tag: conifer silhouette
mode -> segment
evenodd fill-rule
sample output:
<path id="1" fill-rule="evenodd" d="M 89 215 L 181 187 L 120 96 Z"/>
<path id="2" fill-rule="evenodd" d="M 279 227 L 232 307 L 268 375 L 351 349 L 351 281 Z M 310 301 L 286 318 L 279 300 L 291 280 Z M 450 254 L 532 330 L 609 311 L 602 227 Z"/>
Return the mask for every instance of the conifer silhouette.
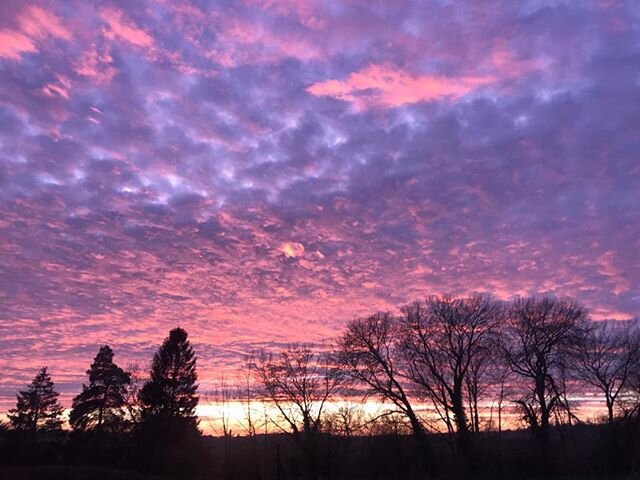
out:
<path id="1" fill-rule="evenodd" d="M 185 330 L 181 328 L 174 328 L 154 356 L 150 374 L 150 380 L 141 388 L 140 397 L 142 405 L 142 422 L 157 422 L 182 423 L 190 426 L 197 427 L 197 421 L 195 409 L 198 403 L 197 388 L 196 357 Z"/>
<path id="2" fill-rule="evenodd" d="M 47 367 L 43 367 L 34 378 L 31 384 L 24 391 L 20 391 L 17 396 L 17 407 L 9 411 L 8 415 L 11 426 L 17 430 L 29 431 L 33 432 L 40 431 L 48 431 L 59 430 L 63 422 L 62 417 L 62 413 L 63 409 L 58 400 L 59 393 L 55 391 L 55 386 L 47 370 Z"/>
<path id="3" fill-rule="evenodd" d="M 130 380 L 130 375 L 113 362 L 114 352 L 108 345 L 101 347 L 90 368 L 87 372 L 89 376 L 89 385 L 83 385 L 81 393 L 74 398 L 70 418 L 70 423 L 74 430 L 86 431 L 90 430 L 101 431 L 113 431 L 122 430 L 126 425 L 124 408 L 126 403 L 125 397 Z"/>

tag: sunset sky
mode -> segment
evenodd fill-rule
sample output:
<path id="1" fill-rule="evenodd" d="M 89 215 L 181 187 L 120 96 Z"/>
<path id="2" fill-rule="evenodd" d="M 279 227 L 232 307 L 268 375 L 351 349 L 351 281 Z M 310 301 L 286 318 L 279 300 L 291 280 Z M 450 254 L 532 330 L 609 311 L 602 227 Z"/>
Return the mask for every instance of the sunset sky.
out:
<path id="1" fill-rule="evenodd" d="M 594 318 L 629 318 L 640 314 L 640 6 L 636 0 L 517 1 L 305 0 L 0 1 L 0 411 L 6 410 L 39 367 L 47 364 L 67 407 L 100 345 L 110 343 L 121 366 L 137 361 L 144 369 L 170 327 L 186 327 L 198 354 L 202 389 L 241 369 L 244 355 L 260 348 L 276 348 L 294 341 L 320 342 L 335 336 L 351 317 L 392 308 L 432 293 L 488 292 L 502 299 L 533 293 L 571 295 L 587 306 Z"/>

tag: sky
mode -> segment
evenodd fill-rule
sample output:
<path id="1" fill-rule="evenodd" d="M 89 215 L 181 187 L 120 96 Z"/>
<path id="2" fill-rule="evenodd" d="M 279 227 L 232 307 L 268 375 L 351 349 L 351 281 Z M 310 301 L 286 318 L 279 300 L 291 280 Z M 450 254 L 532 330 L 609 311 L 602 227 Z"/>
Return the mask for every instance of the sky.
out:
<path id="1" fill-rule="evenodd" d="M 594 318 L 630 318 L 640 314 L 640 9 L 636 0 L 523 1 L 369 0 L 319 1 L 288 0 L 0 1 L 0 409 L 9 407 L 40 366 L 47 365 L 68 407 L 100 345 L 111 344 L 122 367 L 134 362 L 145 368 L 170 328 L 185 327 L 197 351 L 201 388 L 242 373 L 245 355 L 260 348 L 276 349 L 292 342 L 327 342 L 340 333 L 348 319 L 379 310 L 391 310 L 429 294 L 485 292 L 502 299 L 531 294 L 571 295 L 587 307 Z"/>

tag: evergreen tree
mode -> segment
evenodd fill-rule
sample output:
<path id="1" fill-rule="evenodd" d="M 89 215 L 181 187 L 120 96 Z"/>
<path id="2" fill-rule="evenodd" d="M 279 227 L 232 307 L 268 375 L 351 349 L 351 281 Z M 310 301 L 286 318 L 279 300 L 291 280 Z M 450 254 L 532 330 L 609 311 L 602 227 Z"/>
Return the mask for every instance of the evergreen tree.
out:
<path id="1" fill-rule="evenodd" d="M 130 375 L 113 362 L 114 352 L 108 345 L 101 347 L 87 373 L 89 377 L 89 385 L 83 385 L 81 393 L 74 398 L 70 418 L 70 423 L 74 430 L 117 431 L 126 428 L 125 413 L 126 397 L 127 389 L 130 383 Z"/>
<path id="2" fill-rule="evenodd" d="M 142 405 L 142 417 L 143 423 L 156 422 L 175 425 L 180 424 L 197 427 L 197 422 L 195 411 L 198 401 L 196 393 L 197 387 L 196 359 L 194 351 L 188 340 L 187 332 L 181 328 L 174 328 L 154 356 L 149 380 L 143 387 L 140 393 L 140 398 Z"/>
<path id="3" fill-rule="evenodd" d="M 63 421 L 62 416 L 63 409 L 58 400 L 59 393 L 55 391 L 55 387 L 47 370 L 47 367 L 43 367 L 34 378 L 32 382 L 25 391 L 20 391 L 17 396 L 17 404 L 15 409 L 10 410 L 8 416 L 12 427 L 17 430 L 30 431 L 51 431 L 60 429 Z"/>

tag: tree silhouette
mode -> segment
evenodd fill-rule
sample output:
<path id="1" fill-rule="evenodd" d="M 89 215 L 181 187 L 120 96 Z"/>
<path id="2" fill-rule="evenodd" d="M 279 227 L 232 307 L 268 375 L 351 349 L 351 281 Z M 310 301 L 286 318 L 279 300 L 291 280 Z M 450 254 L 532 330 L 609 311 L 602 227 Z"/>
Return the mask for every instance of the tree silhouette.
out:
<path id="1" fill-rule="evenodd" d="M 523 380 L 524 393 L 517 401 L 524 419 L 534 434 L 545 458 L 547 465 L 549 458 L 550 422 L 553 414 L 568 410 L 563 378 L 565 372 L 575 358 L 573 351 L 575 345 L 582 341 L 586 323 L 586 311 L 572 299 L 538 298 L 531 297 L 515 299 L 504 326 L 502 348 L 505 359 L 513 372 Z"/>
<path id="2" fill-rule="evenodd" d="M 576 370 L 579 377 L 589 385 L 599 390 L 604 396 L 607 409 L 608 424 L 614 424 L 614 409 L 621 397 L 623 397 L 631 383 L 634 370 L 640 360 L 640 333 L 636 325 L 620 323 L 613 324 L 608 320 L 591 324 L 582 342 L 576 343 L 578 366 Z"/>
<path id="3" fill-rule="evenodd" d="M 55 391 L 55 387 L 47 370 L 47 367 L 43 367 L 34 378 L 32 382 L 25 391 L 20 391 L 17 396 L 17 403 L 16 408 L 9 411 L 8 416 L 12 427 L 17 430 L 29 431 L 33 432 L 40 431 L 51 431 L 60 429 L 63 421 L 61 417 L 63 409 L 58 400 L 59 393 Z"/>
<path id="4" fill-rule="evenodd" d="M 195 410 L 198 403 L 196 361 L 195 353 L 189 341 L 187 332 L 181 328 L 174 328 L 170 333 L 154 356 L 149 379 L 140 390 L 140 399 L 142 406 L 142 423 L 156 422 L 187 425 L 196 428 L 198 423 Z"/>
<path id="5" fill-rule="evenodd" d="M 377 396 L 384 401 L 388 401 L 393 404 L 396 409 L 407 417 L 415 434 L 419 436 L 424 435 L 425 431 L 424 427 L 409 399 L 406 386 L 402 382 L 408 375 L 401 361 L 398 344 L 398 320 L 388 312 L 379 312 L 368 317 L 355 319 L 348 323 L 345 333 L 338 340 L 341 364 L 347 375 L 367 389 L 365 394 Z"/>
<path id="6" fill-rule="evenodd" d="M 319 473 L 317 435 L 321 430 L 325 409 L 328 403 L 337 392 L 342 382 L 343 376 L 340 370 L 335 367 L 333 360 L 329 354 L 317 354 L 305 345 L 292 345 L 275 356 L 262 356 L 254 365 L 256 378 L 260 385 L 259 392 L 265 400 L 273 404 L 305 454 L 306 465 L 309 478 L 317 478 Z"/>
<path id="7" fill-rule="evenodd" d="M 381 400 L 390 402 L 394 407 L 395 411 L 400 413 L 408 419 L 413 433 L 420 445 L 423 455 L 424 466 L 428 476 L 435 475 L 436 470 L 432 448 L 424 426 L 409 398 L 409 386 L 404 382 L 409 377 L 399 344 L 399 332 L 398 319 L 388 312 L 379 312 L 364 318 L 357 318 L 348 323 L 346 330 L 338 340 L 340 364 L 345 371 L 346 375 L 365 388 L 365 395 L 370 396 L 378 396 Z"/>
<path id="8" fill-rule="evenodd" d="M 101 431 L 117 431 L 123 429 L 126 425 L 124 409 L 126 405 L 125 398 L 130 379 L 130 375 L 113 362 L 114 352 L 108 345 L 101 347 L 87 373 L 89 377 L 89 385 L 83 385 L 81 393 L 74 398 L 70 415 L 70 424 L 74 430 L 86 431 L 90 430 Z"/>
<path id="9" fill-rule="evenodd" d="M 403 307 L 400 322 L 402 342 L 401 348 L 409 367 L 408 376 L 419 388 L 420 393 L 431 401 L 435 410 L 446 425 L 464 459 L 471 462 L 471 431 L 475 430 L 472 409 L 470 418 L 467 406 L 477 405 L 478 399 L 476 394 L 481 378 L 487 372 L 480 368 L 489 363 L 489 353 L 495 337 L 496 326 L 502 315 L 503 305 L 489 297 L 479 295 L 466 298 L 459 298 L 431 296 L 424 302 L 417 302 Z"/>
<path id="10" fill-rule="evenodd" d="M 126 370 L 130 377 L 130 382 L 125 397 L 125 408 L 128 420 L 130 421 L 134 428 L 140 424 L 141 410 L 141 405 L 139 395 L 144 382 L 139 364 L 133 363 L 128 365 Z"/>

